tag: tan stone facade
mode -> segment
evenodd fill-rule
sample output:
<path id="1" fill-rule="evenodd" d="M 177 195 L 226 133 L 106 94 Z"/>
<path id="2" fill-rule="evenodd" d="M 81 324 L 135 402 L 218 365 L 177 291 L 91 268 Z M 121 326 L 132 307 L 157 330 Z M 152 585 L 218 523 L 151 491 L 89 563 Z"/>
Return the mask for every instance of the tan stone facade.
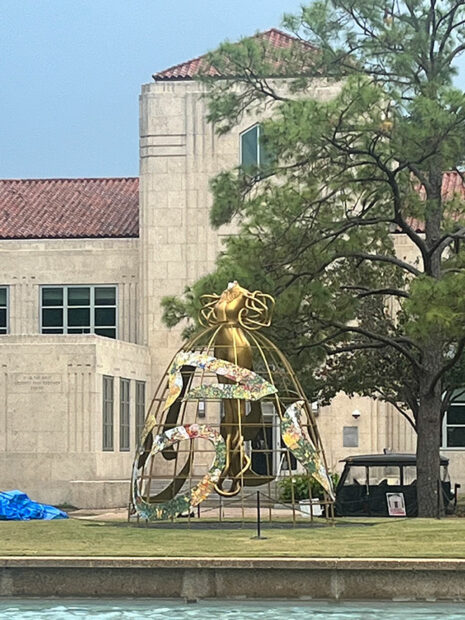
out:
<path id="1" fill-rule="evenodd" d="M 223 227 L 218 231 L 213 230 L 208 222 L 212 198 L 209 189 L 209 181 L 221 171 L 230 169 L 240 163 L 240 133 L 258 122 L 259 117 L 251 110 L 238 126 L 224 136 L 218 136 L 213 125 L 207 122 L 207 105 L 202 84 L 194 80 L 166 82 L 155 82 L 143 85 L 140 100 L 140 273 L 142 304 L 141 341 L 157 351 L 157 370 L 164 369 L 173 352 L 174 347 L 180 344 L 178 329 L 168 332 L 161 321 L 160 301 L 166 295 L 180 295 L 184 288 L 212 270 L 224 238 L 234 232 L 234 226 Z M 315 96 L 322 99 L 331 97 L 336 91 L 335 86 L 327 86 L 323 81 L 313 89 Z M 286 90 L 285 84 L 273 84 L 276 89 Z"/>
<path id="2" fill-rule="evenodd" d="M 9 286 L 9 335 L 31 335 L 39 333 L 40 314 L 39 309 L 39 291 L 41 286 L 64 285 L 72 284 L 79 285 L 118 285 L 118 337 L 127 342 L 139 343 L 137 331 L 139 308 L 139 260 L 138 251 L 139 243 L 137 239 L 59 239 L 25 240 L 0 240 L 0 286 Z"/>
<path id="3" fill-rule="evenodd" d="M 129 474 L 136 444 L 134 398 L 136 381 L 145 382 L 147 396 L 151 390 L 150 356 L 147 347 L 139 344 L 137 335 L 139 308 L 138 239 L 99 239 L 85 240 L 52 239 L 48 240 L 5 240 L 0 242 L 0 284 L 8 287 L 9 307 L 9 334 L 0 339 L 0 489 L 20 488 L 39 501 L 69 504 L 79 506 L 119 506 L 127 502 Z M 74 285 L 115 285 L 117 289 L 118 340 L 93 335 L 40 334 L 40 287 L 45 286 Z M 103 376 L 113 377 L 114 450 L 102 450 L 102 394 Z M 119 450 L 120 378 L 130 379 L 130 446 L 128 451 Z"/>

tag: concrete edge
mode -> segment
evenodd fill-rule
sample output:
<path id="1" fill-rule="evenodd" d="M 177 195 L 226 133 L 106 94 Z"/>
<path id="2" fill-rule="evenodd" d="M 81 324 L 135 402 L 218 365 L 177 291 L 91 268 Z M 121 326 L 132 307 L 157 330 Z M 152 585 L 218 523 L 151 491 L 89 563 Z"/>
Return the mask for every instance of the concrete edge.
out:
<path id="1" fill-rule="evenodd" d="M 465 560 L 424 558 L 414 559 L 378 558 L 285 558 L 135 557 L 57 557 L 34 557 L 0 556 L 0 597 L 75 597 L 116 597 L 183 598 L 187 600 L 215 599 L 368 600 L 422 600 L 465 601 Z"/>
<path id="2" fill-rule="evenodd" d="M 412 559 L 390 558 L 322 558 L 318 557 L 310 558 L 298 558 L 276 557 L 259 558 L 235 557 L 224 558 L 210 557 L 163 557 L 71 556 L 0 556 L 0 568 L 16 567 L 32 568 L 169 568 L 188 569 L 192 568 L 205 569 L 266 569 L 291 570 L 295 569 L 324 570 L 381 570 L 450 571 L 465 571 L 465 559 L 421 558 Z"/>

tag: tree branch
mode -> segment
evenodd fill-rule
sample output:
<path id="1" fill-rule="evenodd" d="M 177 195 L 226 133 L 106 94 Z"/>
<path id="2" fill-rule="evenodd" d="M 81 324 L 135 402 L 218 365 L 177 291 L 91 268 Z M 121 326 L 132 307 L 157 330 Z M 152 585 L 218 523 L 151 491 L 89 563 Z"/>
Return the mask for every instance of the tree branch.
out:
<path id="1" fill-rule="evenodd" d="M 442 368 L 433 378 L 431 384 L 429 388 L 429 393 L 433 393 L 435 387 L 444 374 L 456 364 L 462 355 L 465 347 L 465 337 L 458 341 L 457 350 L 454 355 Z"/>
<path id="2" fill-rule="evenodd" d="M 417 430 L 415 421 L 408 415 L 406 411 L 405 411 L 392 399 L 390 399 L 386 398 L 385 400 L 393 406 L 408 422 L 414 430 L 416 433 L 416 429 Z"/>
<path id="3" fill-rule="evenodd" d="M 348 333 L 357 333 L 369 339 L 384 343 L 402 353 L 410 362 L 416 371 L 420 371 L 421 367 L 418 361 L 409 350 L 404 347 L 400 342 L 407 344 L 418 349 L 418 346 L 411 340 L 405 337 L 400 337 L 397 342 L 395 339 L 372 332 L 364 328 L 357 326 L 350 326 L 334 321 L 327 322 L 320 318 L 315 317 L 317 321 L 328 327 L 336 327 Z"/>
<path id="4" fill-rule="evenodd" d="M 385 255 L 373 254 L 361 252 L 354 252 L 352 253 L 348 253 L 342 256 L 349 258 L 351 257 L 358 258 L 363 260 L 367 260 L 390 263 L 397 266 L 404 270 L 409 272 L 416 276 L 422 275 L 422 272 L 417 269 L 412 265 L 401 260 L 393 256 Z"/>
<path id="5" fill-rule="evenodd" d="M 374 295 L 386 295 L 406 298 L 410 298 L 410 295 L 405 291 L 397 289 L 391 288 L 369 289 L 365 287 L 355 286 L 344 286 L 340 289 L 347 290 L 360 291 L 357 295 L 357 297 L 362 298 Z"/>

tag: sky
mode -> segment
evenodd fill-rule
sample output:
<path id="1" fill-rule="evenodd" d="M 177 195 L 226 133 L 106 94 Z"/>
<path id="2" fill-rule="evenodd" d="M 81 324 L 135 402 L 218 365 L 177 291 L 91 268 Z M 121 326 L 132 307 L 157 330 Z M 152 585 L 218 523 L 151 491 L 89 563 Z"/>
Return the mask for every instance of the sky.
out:
<path id="1" fill-rule="evenodd" d="M 280 25 L 283 12 L 297 13 L 302 0 L 0 0 L 0 178 L 136 176 L 138 172 L 138 96 L 142 84 L 151 81 L 151 74 L 210 51 L 225 39 L 233 40 Z M 465 89 L 465 59 L 461 59 L 462 70 L 458 84 Z"/>
<path id="2" fill-rule="evenodd" d="M 142 84 L 151 81 L 151 74 L 210 51 L 225 39 L 232 40 L 280 25 L 283 12 L 298 12 L 302 0 L 0 0 L 0 178 L 136 176 L 138 172 L 138 98 Z"/>

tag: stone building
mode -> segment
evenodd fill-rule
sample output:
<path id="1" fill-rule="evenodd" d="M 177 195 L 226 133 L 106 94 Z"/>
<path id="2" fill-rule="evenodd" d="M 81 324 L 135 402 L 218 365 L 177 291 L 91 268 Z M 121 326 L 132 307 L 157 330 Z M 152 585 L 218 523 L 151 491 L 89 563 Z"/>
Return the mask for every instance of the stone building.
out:
<path id="1" fill-rule="evenodd" d="M 197 58 L 154 75 L 153 82 L 143 85 L 140 100 L 140 178 L 108 179 L 0 180 L 0 489 L 21 488 L 37 500 L 85 507 L 125 505 L 129 492 L 128 482 L 138 433 L 153 389 L 180 343 L 179 330 L 169 330 L 162 324 L 160 302 L 163 296 L 181 293 L 185 287 L 212 269 L 224 237 L 234 232 L 229 227 L 214 231 L 209 226 L 209 179 L 222 170 L 236 166 L 244 156 L 260 159 L 258 118 L 248 114 L 239 126 L 225 136 L 218 136 L 206 119 L 206 102 L 202 97 L 203 87 L 195 78 L 203 59 Z M 415 436 L 403 419 L 391 406 L 365 398 L 349 398 L 341 393 L 330 406 L 319 410 L 320 428 L 330 467 L 337 470 L 339 459 L 350 454 L 379 452 L 386 448 L 396 451 L 415 451 Z M 445 446 L 454 480 L 465 482 L 464 441 L 456 417 L 443 436 L 456 445 Z M 278 47 L 287 47 L 293 39 L 277 30 L 270 30 L 258 36 Z M 322 81 L 313 87 L 314 97 L 331 98 L 336 89 Z M 400 234 L 395 239 L 400 253 L 413 259 L 411 245 Z"/>
<path id="2" fill-rule="evenodd" d="M 87 505 L 120 503 L 128 495 L 127 482 L 135 446 L 136 422 L 141 425 L 151 373 L 150 351 L 141 342 L 139 332 L 139 299 L 138 178 L 117 179 L 12 180 L 0 182 L 0 330 L 4 333 L 0 337 L 0 489 L 20 488 L 41 501 Z"/>

